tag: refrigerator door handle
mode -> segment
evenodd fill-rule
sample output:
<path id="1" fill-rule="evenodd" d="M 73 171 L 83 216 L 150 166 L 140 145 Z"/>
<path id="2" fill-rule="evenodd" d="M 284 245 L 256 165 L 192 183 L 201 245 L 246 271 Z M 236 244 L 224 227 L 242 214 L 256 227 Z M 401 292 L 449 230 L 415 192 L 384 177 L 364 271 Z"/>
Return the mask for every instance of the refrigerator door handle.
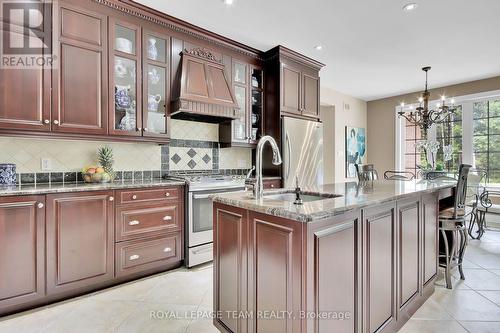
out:
<path id="1" fill-rule="evenodd" d="M 290 174 L 291 164 L 291 159 L 292 161 L 291 154 L 292 154 L 290 142 L 288 131 L 286 131 L 285 136 L 287 148 L 287 153 L 288 151 L 287 158 L 287 168 L 286 175 L 285 179 L 288 179 Z"/>

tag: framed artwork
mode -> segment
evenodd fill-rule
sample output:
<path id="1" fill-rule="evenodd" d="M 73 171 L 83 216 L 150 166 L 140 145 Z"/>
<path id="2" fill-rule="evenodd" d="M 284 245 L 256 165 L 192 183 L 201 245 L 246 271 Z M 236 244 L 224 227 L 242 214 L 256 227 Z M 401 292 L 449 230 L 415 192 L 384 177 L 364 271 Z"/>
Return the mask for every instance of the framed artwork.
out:
<path id="1" fill-rule="evenodd" d="M 346 177 L 349 178 L 356 177 L 356 173 L 355 164 L 363 164 L 365 156 L 366 150 L 366 130 L 363 128 L 345 126 L 345 143 L 346 173 Z"/>

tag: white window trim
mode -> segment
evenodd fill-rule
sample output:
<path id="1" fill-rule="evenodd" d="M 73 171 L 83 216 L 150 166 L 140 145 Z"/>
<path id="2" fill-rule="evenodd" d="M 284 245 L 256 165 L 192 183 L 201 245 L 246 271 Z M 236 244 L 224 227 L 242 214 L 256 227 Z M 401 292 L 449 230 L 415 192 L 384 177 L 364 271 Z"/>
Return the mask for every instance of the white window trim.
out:
<path id="1" fill-rule="evenodd" d="M 487 100 L 500 97 L 500 90 L 494 90 L 496 91 L 491 91 L 454 97 L 455 101 L 455 105 L 462 105 L 462 126 L 463 130 L 462 137 L 462 162 L 475 166 L 473 155 L 473 119 L 472 108 L 473 102 L 478 102 L 483 100 Z M 398 116 L 398 112 L 410 110 L 410 106 L 414 109 L 420 105 L 418 103 L 408 104 L 403 107 L 399 105 L 395 107 L 395 162 L 395 170 L 404 170 L 405 146 L 403 139 L 406 137 L 405 125 L 404 118 Z M 431 100 L 428 105 L 434 105 L 440 102 L 440 100 Z M 432 133 L 428 134 L 432 137 Z"/>

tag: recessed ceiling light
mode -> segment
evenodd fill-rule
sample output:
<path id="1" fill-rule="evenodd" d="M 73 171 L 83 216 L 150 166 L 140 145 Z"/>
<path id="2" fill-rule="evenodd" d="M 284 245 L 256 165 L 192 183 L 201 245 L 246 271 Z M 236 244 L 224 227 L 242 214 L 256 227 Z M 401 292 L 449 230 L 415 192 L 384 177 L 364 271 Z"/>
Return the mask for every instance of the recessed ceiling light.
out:
<path id="1" fill-rule="evenodd" d="M 403 10 L 406 12 L 409 12 L 414 10 L 419 6 L 415 3 L 409 3 L 403 6 Z"/>
<path id="2" fill-rule="evenodd" d="M 233 5 L 234 1 L 235 0 L 223 0 L 224 3 L 229 6 L 232 5 Z"/>
<path id="3" fill-rule="evenodd" d="M 317 45 L 313 48 L 318 51 L 319 51 L 323 49 L 323 46 L 321 45 Z"/>

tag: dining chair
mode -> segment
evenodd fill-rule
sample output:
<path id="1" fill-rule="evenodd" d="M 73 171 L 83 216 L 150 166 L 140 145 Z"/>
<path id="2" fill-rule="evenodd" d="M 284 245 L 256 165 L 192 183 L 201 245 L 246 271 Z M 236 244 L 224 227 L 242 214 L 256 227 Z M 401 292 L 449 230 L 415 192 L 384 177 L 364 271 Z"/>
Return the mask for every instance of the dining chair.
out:
<path id="1" fill-rule="evenodd" d="M 415 179 L 415 174 L 409 171 L 395 171 L 389 170 L 384 172 L 384 179 L 389 180 L 402 180 L 409 181 Z"/>
<path id="2" fill-rule="evenodd" d="M 487 172 L 479 169 L 471 169 L 469 174 L 468 181 L 467 192 L 466 205 L 470 210 L 470 218 L 468 230 L 469 236 L 473 239 L 477 239 L 481 237 L 484 232 L 485 219 L 482 213 L 483 209 L 487 211 L 487 197 L 483 197 L 484 201 L 484 205 L 481 204 L 481 196 L 486 190 L 486 184 Z M 474 235 L 474 225 L 477 225 L 476 235 Z M 481 211 L 478 211 L 480 207 Z"/>
<path id="3" fill-rule="evenodd" d="M 451 269 L 458 266 L 461 280 L 465 280 L 465 278 L 462 267 L 463 258 L 467 243 L 466 222 L 465 224 L 466 214 L 465 208 L 467 193 L 467 184 L 469 172 L 472 166 L 463 164 L 459 168 L 459 175 L 455 193 L 454 206 L 439 212 L 439 229 L 441 236 L 439 241 L 444 243 L 440 246 L 439 261 L 439 266 L 445 269 L 446 288 L 452 289 L 451 278 Z M 440 251 L 442 247 L 444 254 Z M 457 245 L 457 238 L 459 242 Z"/>
<path id="4" fill-rule="evenodd" d="M 473 234 L 471 226 L 469 228 L 469 235 L 474 239 L 481 239 L 486 229 L 486 213 L 491 214 L 500 215 L 500 204 L 494 202 L 500 202 L 500 191 L 490 190 L 486 190 L 479 196 L 479 203 L 477 206 L 477 222 L 478 228 L 476 237 L 473 237 L 472 233 Z"/>
<path id="5" fill-rule="evenodd" d="M 422 175 L 424 176 L 423 178 L 427 180 L 440 180 L 438 179 L 447 180 L 457 180 L 458 175 L 457 174 L 453 174 L 443 171 L 428 171 L 430 172 L 426 172 Z"/>
<path id="6" fill-rule="evenodd" d="M 359 164 L 355 164 L 356 172 L 358 177 L 358 181 L 361 182 L 369 181 L 378 180 L 378 173 L 375 169 L 373 164 L 363 164 L 365 165 Z"/>

